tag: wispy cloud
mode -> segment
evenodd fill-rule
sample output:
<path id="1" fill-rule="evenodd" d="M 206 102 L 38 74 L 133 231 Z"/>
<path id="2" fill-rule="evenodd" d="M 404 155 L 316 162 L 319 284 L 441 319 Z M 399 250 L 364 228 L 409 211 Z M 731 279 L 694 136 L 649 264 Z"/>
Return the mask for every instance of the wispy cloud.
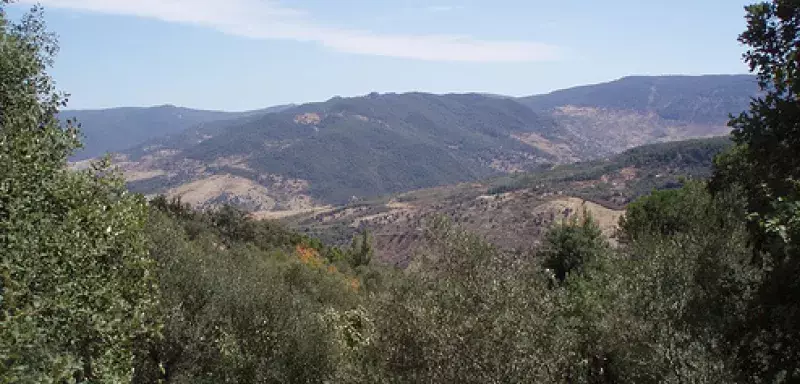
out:
<path id="1" fill-rule="evenodd" d="M 477 39 L 467 36 L 451 35 L 378 34 L 367 31 L 322 25 L 314 21 L 309 13 L 302 10 L 287 7 L 270 0 L 21 0 L 25 3 L 41 3 L 47 7 L 150 18 L 170 22 L 198 25 L 218 30 L 225 33 L 256 39 L 280 39 L 316 43 L 340 52 L 433 61 L 489 62 L 524 62 L 557 60 L 561 54 L 558 47 L 542 43 L 523 41 L 494 41 Z"/>

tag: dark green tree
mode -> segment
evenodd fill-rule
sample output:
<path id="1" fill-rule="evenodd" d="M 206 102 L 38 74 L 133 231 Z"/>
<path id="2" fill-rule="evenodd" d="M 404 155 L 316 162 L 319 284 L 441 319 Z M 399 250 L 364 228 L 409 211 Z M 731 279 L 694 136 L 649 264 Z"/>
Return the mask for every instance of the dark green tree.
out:
<path id="1" fill-rule="evenodd" d="M 567 222 L 554 226 L 545 236 L 540 253 L 545 267 L 551 270 L 558 281 L 563 282 L 569 274 L 579 273 L 583 266 L 593 261 L 602 253 L 608 251 L 608 243 L 599 226 L 588 211 L 584 211 L 582 218 L 574 216 Z"/>
<path id="2" fill-rule="evenodd" d="M 352 268 L 356 268 L 369 265 L 374 255 L 374 250 L 372 244 L 372 238 L 366 228 L 362 232 L 354 236 L 351 243 L 349 259 Z"/>
<path id="3" fill-rule="evenodd" d="M 760 97 L 751 101 L 750 109 L 732 120 L 733 138 L 739 148 L 718 159 L 713 186 L 716 191 L 736 185 L 744 189 L 749 217 L 749 232 L 755 246 L 755 263 L 766 267 L 767 275 L 758 295 L 752 302 L 749 315 L 738 333 L 743 336 L 740 345 L 740 361 L 745 378 L 759 378 L 758 382 L 795 382 L 800 379 L 800 322 L 787 320 L 800 316 L 800 190 L 798 182 L 800 175 L 800 96 L 800 2 L 793 0 L 775 0 L 746 6 L 747 29 L 738 40 L 749 48 L 743 56 L 751 70 L 757 74 L 762 93 Z"/>
<path id="4" fill-rule="evenodd" d="M 625 215 L 620 219 L 619 228 L 619 237 L 622 242 L 632 242 L 643 236 L 652 236 L 656 234 L 667 236 L 686 232 L 690 229 L 696 227 L 697 218 L 706 216 L 710 213 L 697 210 L 718 209 L 711 202 L 712 197 L 707 191 L 707 186 L 705 182 L 697 181 L 688 181 L 684 187 L 678 189 L 654 191 L 648 195 L 642 197 L 627 206 Z M 737 208 L 736 205 L 729 208 Z"/>

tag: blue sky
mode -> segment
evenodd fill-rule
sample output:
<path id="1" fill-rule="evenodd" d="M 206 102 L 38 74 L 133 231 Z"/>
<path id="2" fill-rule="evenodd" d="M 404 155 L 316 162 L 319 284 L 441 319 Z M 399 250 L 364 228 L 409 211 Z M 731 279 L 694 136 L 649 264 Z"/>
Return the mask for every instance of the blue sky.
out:
<path id="1" fill-rule="evenodd" d="M 352 96 L 375 92 L 486 92 L 519 96 L 546 92 L 577 85 L 602 82 L 628 75 L 746 73 L 736 36 L 744 29 L 743 6 L 751 1 L 729 0 L 492 0 L 38 0 L 44 5 L 50 29 L 60 34 L 61 50 L 53 74 L 60 88 L 72 94 L 70 108 L 94 108 L 172 104 L 202 109 L 245 110 L 285 103 L 325 100 L 333 96 Z M 16 15 L 33 0 L 23 0 L 11 9 Z"/>

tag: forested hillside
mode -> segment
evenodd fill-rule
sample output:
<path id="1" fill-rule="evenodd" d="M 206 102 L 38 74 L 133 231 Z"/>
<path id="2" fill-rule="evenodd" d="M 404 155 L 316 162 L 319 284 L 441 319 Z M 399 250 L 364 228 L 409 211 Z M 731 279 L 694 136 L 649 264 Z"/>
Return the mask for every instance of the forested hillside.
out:
<path id="1" fill-rule="evenodd" d="M 746 7 L 746 30 L 738 37 L 764 94 L 730 122 L 732 145 L 723 139 L 642 147 L 603 162 L 552 168 L 543 176 L 566 183 L 635 181 L 638 175 L 666 174 L 680 183 L 641 196 L 630 202 L 612 234 L 603 225 L 605 211 L 580 203 L 581 214 L 552 218 L 541 234 L 512 234 L 540 242 L 532 249 L 496 246 L 470 231 L 469 217 L 432 217 L 416 232 L 421 244 L 401 268 L 379 262 L 375 254 L 377 239 L 368 231 L 357 231 L 347 246 L 334 246 L 227 205 L 203 211 L 164 196 L 149 199 L 125 189 L 125 179 L 105 160 L 76 171 L 67 161 L 80 144 L 77 127 L 57 119 L 65 103 L 48 72 L 58 47 L 37 6 L 19 22 L 7 17 L 7 1 L 0 2 L 0 176 L 0 383 L 655 383 L 797 383 L 800 376 L 800 220 L 800 133 L 798 129 L 800 82 L 796 59 L 800 45 L 800 5 L 793 1 L 777 0 Z M 365 128 L 379 129 L 365 112 L 342 105 L 329 115 L 294 115 L 299 122 L 277 121 L 302 130 L 270 133 L 280 140 L 336 128 L 336 120 L 366 116 Z M 463 184 L 483 191 L 480 210 L 497 210 L 508 196 L 537 187 L 535 177 L 490 193 L 483 184 Z M 448 108 L 488 108 L 509 124 L 514 121 L 494 108 L 521 104 L 483 104 L 459 95 Z M 479 124 L 470 126 L 478 140 L 493 135 Z M 228 154 L 224 141 L 208 141 L 210 146 Z M 398 208 L 410 200 L 403 195 L 388 203 Z M 515 218 L 523 226 L 538 219 L 534 216 Z M 408 137 L 428 137 L 408 126 Z M 708 156 L 721 150 L 707 173 Z M 677 178 L 682 172 L 697 177 L 691 181 Z M 320 123 L 333 116 L 330 128 Z"/>
<path id="2" fill-rule="evenodd" d="M 308 104 L 213 131 L 200 131 L 207 137 L 199 143 L 180 138 L 166 141 L 147 150 L 135 150 L 126 160 L 134 160 L 126 168 L 131 172 L 158 172 L 159 176 L 132 181 L 131 188 L 145 193 L 164 192 L 188 183 L 222 174 L 229 174 L 262 186 L 270 198 L 277 197 L 270 191 L 283 188 L 287 180 L 299 186 L 297 193 L 324 203 L 343 203 L 354 197 L 372 196 L 483 178 L 510 170 L 530 169 L 543 162 L 557 162 L 565 153 L 529 145 L 512 137 L 514 133 L 537 133 L 544 140 L 560 141 L 552 121 L 511 100 L 488 98 L 476 95 L 386 94 L 350 99 L 334 99 L 324 103 Z"/>
<path id="3" fill-rule="evenodd" d="M 107 152 L 117 152 L 134 146 L 153 138 L 180 132 L 194 125 L 204 122 L 231 118 L 236 114 L 223 112 L 195 110 L 166 105 L 149 108 L 119 108 L 100 110 L 67 110 L 60 113 L 60 119 L 73 119 L 80 122 L 83 136 L 82 148 L 72 157 L 77 160 L 82 160 L 103 155 Z"/>

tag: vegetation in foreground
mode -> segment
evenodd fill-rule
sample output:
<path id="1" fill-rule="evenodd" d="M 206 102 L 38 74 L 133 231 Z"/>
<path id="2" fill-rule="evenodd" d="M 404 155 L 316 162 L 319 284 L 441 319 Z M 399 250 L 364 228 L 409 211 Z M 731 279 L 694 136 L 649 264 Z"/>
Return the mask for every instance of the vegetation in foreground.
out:
<path id="1" fill-rule="evenodd" d="M 458 382 L 473 383 L 555 382 L 574 383 L 791 383 L 800 380 L 800 330 L 795 319 L 800 309 L 800 253 L 800 192 L 798 181 L 796 116 L 800 115 L 797 57 L 800 8 L 795 2 L 779 0 L 747 7 L 748 29 L 739 39 L 750 48 L 745 57 L 760 80 L 766 96 L 753 102 L 750 110 L 732 121 L 736 146 L 717 159 L 711 182 L 692 181 L 680 189 L 656 192 L 631 204 L 621 227 L 620 247 L 609 247 L 591 218 L 555 226 L 537 255 L 504 253 L 442 219 L 427 230 L 428 246 L 406 270 L 383 269 L 371 262 L 369 234 L 356 237 L 349 248 L 332 248 L 268 222 L 255 222 L 231 207 L 208 213 L 194 212 L 177 202 L 159 198 L 149 204 L 124 190 L 122 180 L 102 163 L 80 173 L 67 170 L 66 159 L 77 145 L 75 128 L 60 128 L 54 116 L 63 102 L 45 72 L 56 49 L 36 10 L 16 25 L 0 17 L 0 170 L 0 383 L 217 383 L 221 382 L 374 383 Z"/>

